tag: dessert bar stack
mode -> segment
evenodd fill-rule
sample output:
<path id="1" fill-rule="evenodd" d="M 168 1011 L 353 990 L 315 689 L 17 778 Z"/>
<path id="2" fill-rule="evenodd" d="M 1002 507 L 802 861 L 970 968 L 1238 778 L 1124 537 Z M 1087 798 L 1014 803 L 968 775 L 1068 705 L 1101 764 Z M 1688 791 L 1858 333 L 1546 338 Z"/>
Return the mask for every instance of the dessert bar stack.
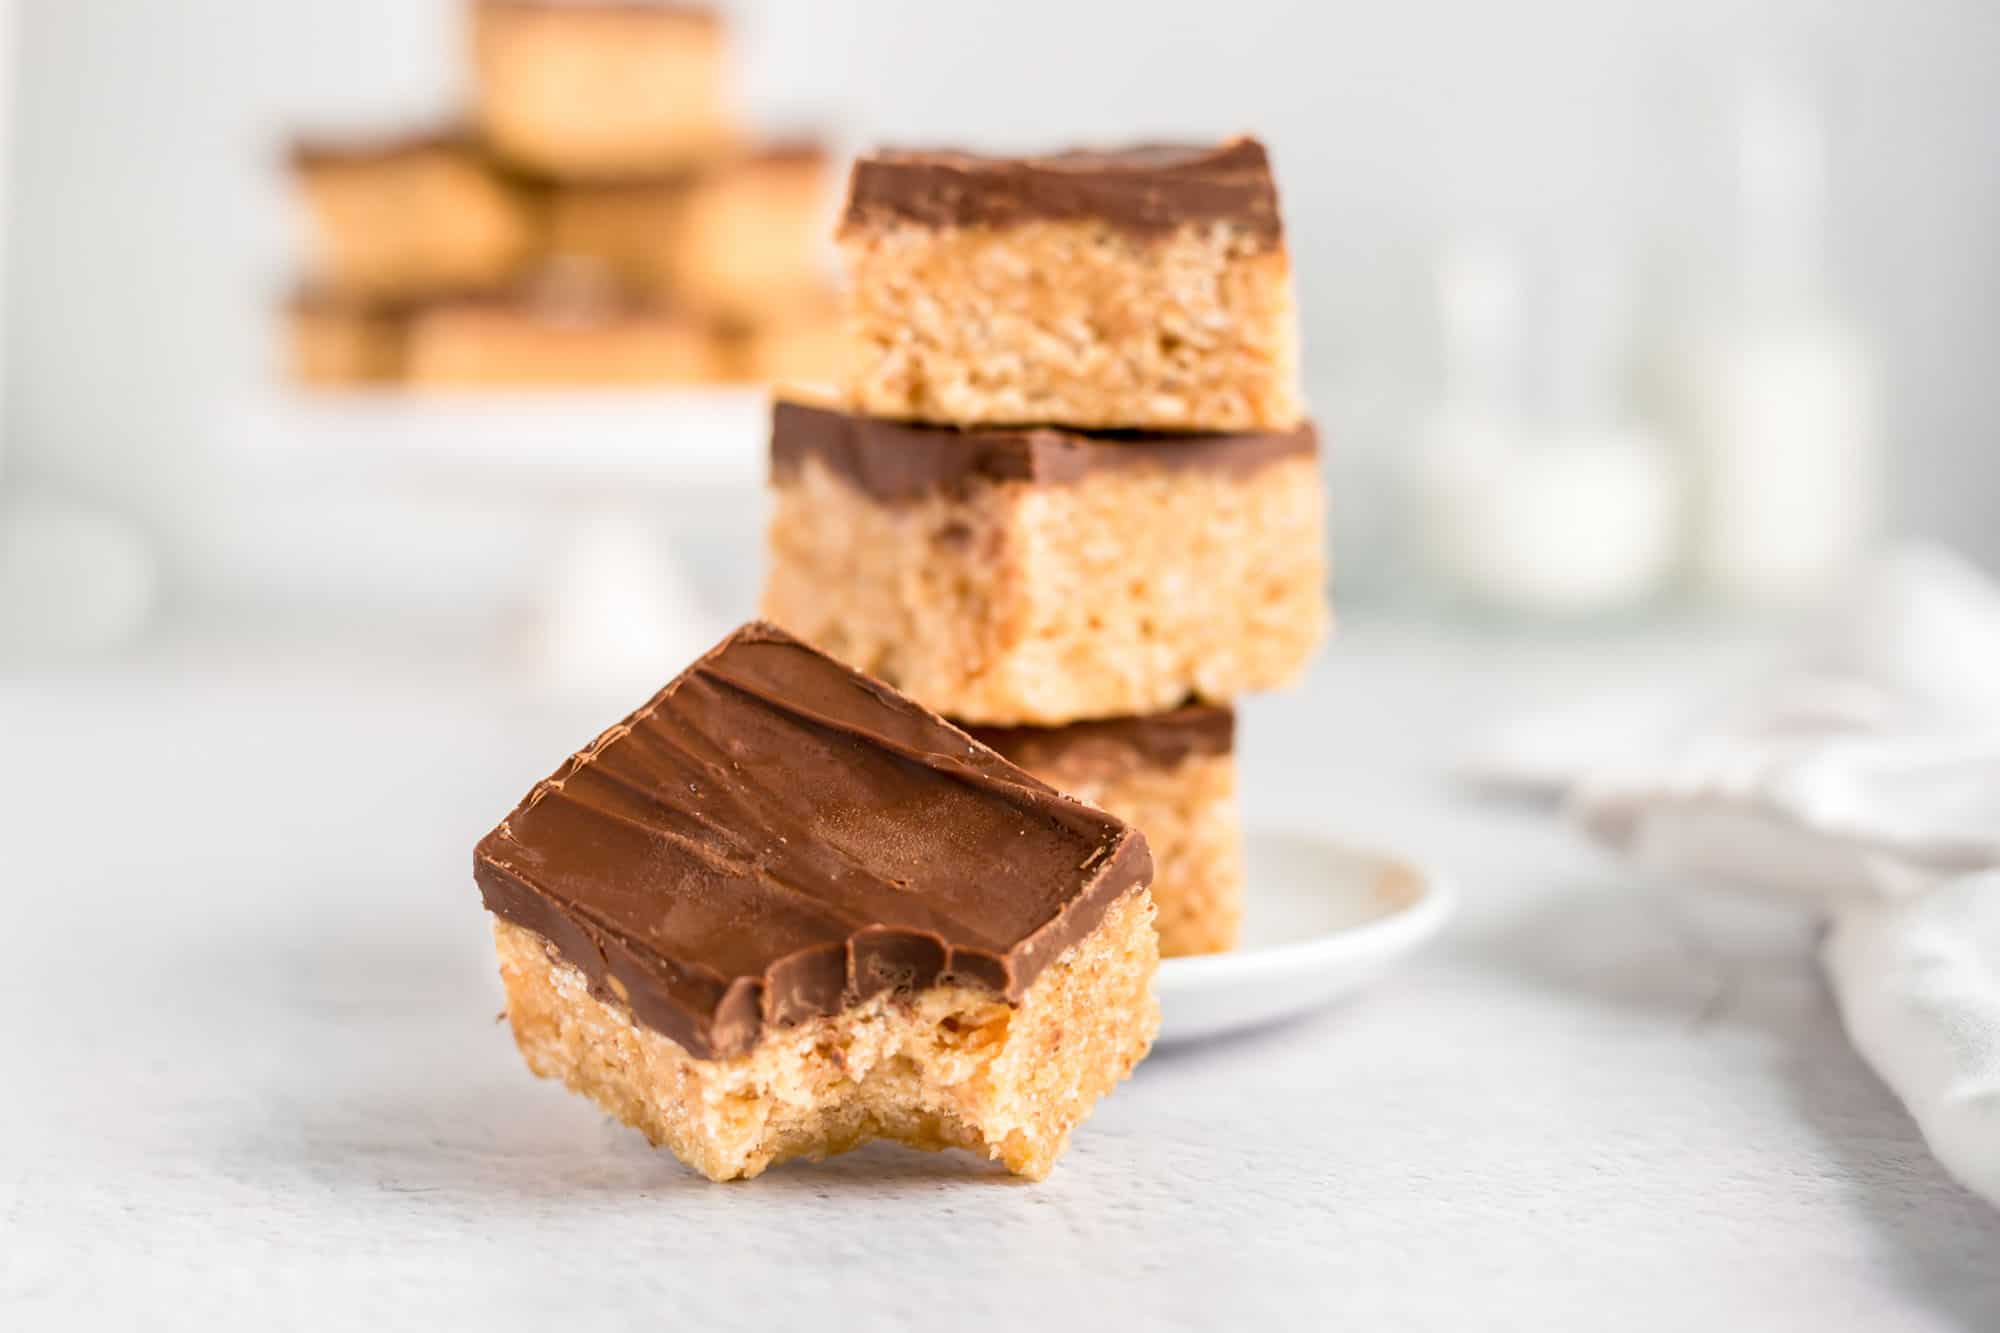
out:
<path id="1" fill-rule="evenodd" d="M 841 396 L 773 407 L 770 619 L 740 629 L 539 783 L 477 847 L 473 872 L 493 924 L 512 1033 L 532 1071 L 563 1081 L 715 1180 L 754 1176 L 778 1160 L 839 1152 L 871 1138 L 973 1150 L 1039 1179 L 1093 1108 L 1146 1055 L 1160 1022 L 1152 985 L 1162 953 L 1227 949 L 1238 928 L 1242 876 L 1230 699 L 1296 675 L 1324 630 L 1320 491 L 1313 429 L 1300 418 L 1289 270 L 1265 151 L 1243 139 L 1220 145 L 1027 159 L 887 153 L 858 164 L 840 233 L 850 277 Z"/>
<path id="2" fill-rule="evenodd" d="M 857 162 L 838 236 L 848 276 L 840 397 L 832 401 L 781 401 L 774 407 L 768 617 L 858 669 L 892 683 L 1054 785 L 1135 824 L 1153 847 L 1161 948 L 1170 955 L 1227 950 L 1237 938 L 1243 873 L 1230 700 L 1289 682 L 1325 633 L 1322 502 L 1314 428 L 1302 417 L 1291 275 L 1267 153 L 1242 137 L 1220 144 L 1020 158 L 888 151 Z"/>
<path id="3" fill-rule="evenodd" d="M 303 139 L 293 145 L 290 173 L 312 228 L 312 274 L 287 309 L 292 373 L 302 383 L 332 387 L 402 383 L 421 386 L 681 384 L 747 380 L 830 380 L 836 327 L 824 226 L 833 186 L 831 153 L 812 139 L 759 139 L 740 129 L 730 102 L 727 25 L 714 9 L 663 0 L 465 0 L 473 96 L 463 127 L 361 140 Z"/>

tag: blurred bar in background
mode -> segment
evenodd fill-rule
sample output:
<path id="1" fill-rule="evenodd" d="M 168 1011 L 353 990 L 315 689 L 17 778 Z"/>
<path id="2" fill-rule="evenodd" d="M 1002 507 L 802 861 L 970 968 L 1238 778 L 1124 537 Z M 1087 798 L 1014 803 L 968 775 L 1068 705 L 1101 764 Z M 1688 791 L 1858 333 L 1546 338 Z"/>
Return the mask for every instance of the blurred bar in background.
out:
<path id="1" fill-rule="evenodd" d="M 835 178 L 831 148 L 819 137 L 761 138 L 740 123 L 731 81 L 729 20 L 714 9 L 690 5 L 464 0 L 472 103 L 452 126 L 379 137 L 300 137 L 291 147 L 291 177 L 312 235 L 310 270 L 288 312 L 291 378 L 313 388 L 487 389 L 710 384 L 832 377 L 827 229 Z"/>

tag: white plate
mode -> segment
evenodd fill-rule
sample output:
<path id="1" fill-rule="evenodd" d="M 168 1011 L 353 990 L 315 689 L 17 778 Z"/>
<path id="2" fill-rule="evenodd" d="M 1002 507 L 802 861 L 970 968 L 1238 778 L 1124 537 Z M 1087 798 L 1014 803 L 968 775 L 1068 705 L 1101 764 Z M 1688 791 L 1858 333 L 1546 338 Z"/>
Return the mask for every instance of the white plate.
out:
<path id="1" fill-rule="evenodd" d="M 1159 1045 L 1210 1038 L 1319 1008 L 1366 985 L 1438 932 L 1455 910 L 1455 895 L 1440 876 L 1396 855 L 1357 850 L 1313 835 L 1252 830 L 1248 835 L 1244 928 L 1239 949 L 1229 953 L 1164 960 L 1156 981 L 1163 1014 Z"/>

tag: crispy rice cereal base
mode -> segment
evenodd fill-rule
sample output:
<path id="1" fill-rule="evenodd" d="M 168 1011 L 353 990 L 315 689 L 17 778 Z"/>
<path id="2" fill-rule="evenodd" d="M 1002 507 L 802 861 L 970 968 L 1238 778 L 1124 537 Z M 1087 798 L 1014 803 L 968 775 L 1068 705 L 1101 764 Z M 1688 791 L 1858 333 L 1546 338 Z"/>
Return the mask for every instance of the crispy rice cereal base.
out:
<path id="1" fill-rule="evenodd" d="M 901 221 L 849 223 L 840 238 L 850 286 L 847 327 L 850 349 L 842 386 L 849 406 L 868 415 L 961 424 L 1056 424 L 1087 429 L 1214 430 L 1287 429 L 1300 422 L 1297 324 L 1288 255 L 1240 227 L 1221 222 L 1185 226 L 1161 236 L 1134 234 L 1101 223 L 1037 221 L 1006 227 L 928 227 Z"/>
<path id="2" fill-rule="evenodd" d="M 937 494 L 907 503 L 880 503 L 811 459 L 777 484 L 763 610 L 767 617 L 858 669 L 890 682 L 935 711 L 972 723 L 1057 725 L 1082 719 L 1153 713 L 1177 706 L 1191 696 L 1220 700 L 1288 684 L 1302 671 L 1326 629 L 1321 487 L 1313 459 L 1284 460 L 1244 473 L 1142 467 L 1090 474 L 1072 483 L 977 482 L 963 495 Z"/>
<path id="3" fill-rule="evenodd" d="M 982 990 L 956 986 L 881 995 L 838 1013 L 774 1031 L 747 1054 L 718 1060 L 697 1060 L 670 1038 L 634 1023 L 623 1007 L 594 998 L 585 979 L 534 932 L 496 918 L 495 940 L 513 1033 L 529 1068 L 540 1077 L 559 1079 L 714 1181 L 748 1178 L 787 1158 L 823 1158 L 880 1137 L 927 1150 L 961 1148 L 1000 1161 L 1013 1174 L 1044 1178 L 1089 1110 L 1147 1054 L 1160 1019 L 1151 985 L 1159 957 L 1150 895 L 1141 887 L 1113 906 L 1098 927 L 1044 970 L 1015 1007 Z"/>

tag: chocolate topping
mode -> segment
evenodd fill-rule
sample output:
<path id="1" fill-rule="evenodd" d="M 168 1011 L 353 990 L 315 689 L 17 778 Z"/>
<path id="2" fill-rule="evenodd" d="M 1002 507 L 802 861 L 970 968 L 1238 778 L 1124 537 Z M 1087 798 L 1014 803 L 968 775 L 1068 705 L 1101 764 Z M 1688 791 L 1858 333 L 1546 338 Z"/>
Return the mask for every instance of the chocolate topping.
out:
<path id="1" fill-rule="evenodd" d="M 404 312 L 417 315 L 436 313 L 483 315 L 530 322 L 548 328 L 595 329 L 624 324 L 703 326 L 696 313 L 618 285 L 612 275 L 592 260 L 579 257 L 558 257 L 522 274 L 501 288 L 445 292 L 405 302 Z"/>
<path id="2" fill-rule="evenodd" d="M 715 160 L 663 169 L 566 175 L 557 185 L 562 192 L 577 195 L 609 196 L 659 194 L 681 195 L 704 180 L 764 169 L 798 169 L 827 170 L 835 153 L 828 143 L 801 133 L 764 140 L 748 140 L 719 155 Z"/>
<path id="3" fill-rule="evenodd" d="M 631 195 L 661 195 L 682 196 L 704 174 L 705 166 L 684 164 L 661 169 L 593 173 L 566 176 L 556 183 L 556 187 L 563 195 L 607 197 Z"/>
<path id="4" fill-rule="evenodd" d="M 1040 774 L 1054 769 L 1086 767 L 1094 772 L 1120 772 L 1139 767 L 1172 768 L 1192 757 L 1228 755 L 1233 749 L 1234 711 L 1230 705 L 1196 703 L 1158 714 L 1086 721 L 1059 726 L 966 727 L 967 732 L 1011 761 Z"/>
<path id="5" fill-rule="evenodd" d="M 292 139 L 288 149 L 290 162 L 296 168 L 387 162 L 397 158 L 435 152 L 472 152 L 475 146 L 473 133 L 464 126 L 452 125 L 407 130 L 398 132 L 340 136 L 329 134 L 302 134 Z"/>
<path id="6" fill-rule="evenodd" d="M 314 281 L 307 281 L 294 286 L 285 300 L 285 310 L 295 314 L 322 314 L 367 317 L 399 318 L 408 314 L 412 303 L 401 299 L 376 298 L 357 294 Z"/>
<path id="7" fill-rule="evenodd" d="M 1016 1003 L 1041 970 L 1098 925 L 1111 903 L 1151 877 L 1151 856 L 1137 831 L 1061 795 L 890 688 L 842 666 L 772 626 L 754 622 L 733 633 L 642 707 L 565 763 L 477 846 L 473 873 L 489 911 L 540 934 L 606 998 L 703 1059 L 742 1053 L 769 1028 L 832 1012 L 880 992 L 955 983 L 979 986 Z"/>
<path id="8" fill-rule="evenodd" d="M 814 458 L 873 497 L 886 502 L 911 501 L 933 492 L 963 493 L 977 480 L 1051 485 L 1073 482 L 1093 472 L 1141 466 L 1244 473 L 1283 459 L 1314 456 L 1318 441 L 1311 423 L 1277 432 L 1163 434 L 1139 432 L 1082 432 L 1050 428 L 963 428 L 899 422 L 853 414 L 781 399 L 774 404 L 771 461 L 773 477 L 781 480 L 796 472 L 806 458 Z"/>
<path id="9" fill-rule="evenodd" d="M 900 219 L 931 227 L 1012 225 L 1031 220 L 1098 221 L 1126 230 L 1151 233 L 1170 230 L 1187 223 L 1230 222 L 1274 246 L 1283 238 L 1277 196 L 1266 149 L 1254 138 L 1238 137 L 1216 145 L 1143 145 L 1115 151 L 1072 151 L 1043 157 L 991 157 L 959 152 L 886 150 L 858 159 L 853 169 L 843 228 L 867 225 L 881 218 Z"/>

